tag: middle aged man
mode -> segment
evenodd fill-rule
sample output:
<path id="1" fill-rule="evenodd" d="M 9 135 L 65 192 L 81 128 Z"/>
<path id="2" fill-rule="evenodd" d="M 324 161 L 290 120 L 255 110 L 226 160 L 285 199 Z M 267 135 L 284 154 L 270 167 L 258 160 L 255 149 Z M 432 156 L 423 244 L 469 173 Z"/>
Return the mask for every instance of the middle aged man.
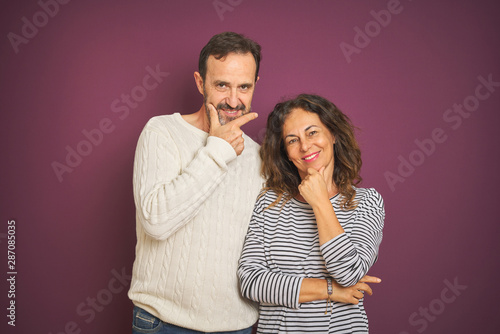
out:
<path id="1" fill-rule="evenodd" d="M 237 273 L 238 262 L 254 203 L 262 185 L 260 170 L 259 146 L 240 130 L 242 125 L 256 118 L 257 114 L 250 112 L 252 98 L 258 78 L 261 48 L 257 43 L 236 33 L 226 32 L 213 37 L 201 51 L 198 71 L 194 75 L 197 87 L 205 100 L 198 112 L 186 115 L 175 114 L 154 117 L 146 125 L 138 141 L 134 166 L 134 197 L 136 206 L 137 234 L 136 257 L 129 296 L 134 305 L 133 333 L 189 333 L 212 332 L 249 333 L 258 316 L 256 305 L 242 297 L 239 292 Z"/>

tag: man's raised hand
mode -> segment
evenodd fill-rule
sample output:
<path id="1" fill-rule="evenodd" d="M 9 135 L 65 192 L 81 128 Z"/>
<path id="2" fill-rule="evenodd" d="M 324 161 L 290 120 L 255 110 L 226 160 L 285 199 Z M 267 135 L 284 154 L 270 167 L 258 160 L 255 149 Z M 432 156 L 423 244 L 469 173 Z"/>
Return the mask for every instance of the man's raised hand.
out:
<path id="1" fill-rule="evenodd" d="M 208 104 L 209 111 L 210 115 L 210 125 L 209 134 L 223 139 L 227 141 L 231 145 L 235 151 L 237 155 L 241 154 L 244 148 L 243 131 L 239 128 L 250 121 L 255 119 L 258 115 L 254 112 L 243 115 L 221 126 L 216 108 L 212 104 Z"/>

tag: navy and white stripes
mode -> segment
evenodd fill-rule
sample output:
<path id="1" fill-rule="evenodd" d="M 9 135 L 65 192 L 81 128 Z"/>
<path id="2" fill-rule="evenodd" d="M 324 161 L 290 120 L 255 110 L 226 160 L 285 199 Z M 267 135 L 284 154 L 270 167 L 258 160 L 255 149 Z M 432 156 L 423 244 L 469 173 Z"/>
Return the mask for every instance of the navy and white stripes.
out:
<path id="1" fill-rule="evenodd" d="M 368 333 L 368 323 L 362 300 L 356 305 L 334 303 L 333 313 L 325 315 L 325 300 L 299 304 L 298 299 L 302 279 L 307 277 L 318 278 L 332 277 L 342 286 L 353 286 L 365 275 L 376 260 L 380 243 L 382 239 L 382 231 L 385 214 L 382 197 L 373 189 L 356 188 L 356 199 L 359 203 L 356 209 L 348 211 L 341 210 L 338 195 L 331 199 L 336 215 L 345 232 L 320 246 L 315 218 L 312 208 L 308 204 L 292 199 L 283 208 L 279 205 L 265 210 L 276 198 L 276 194 L 270 191 L 263 195 L 255 205 L 238 270 L 243 296 L 260 303 L 259 333 Z"/>

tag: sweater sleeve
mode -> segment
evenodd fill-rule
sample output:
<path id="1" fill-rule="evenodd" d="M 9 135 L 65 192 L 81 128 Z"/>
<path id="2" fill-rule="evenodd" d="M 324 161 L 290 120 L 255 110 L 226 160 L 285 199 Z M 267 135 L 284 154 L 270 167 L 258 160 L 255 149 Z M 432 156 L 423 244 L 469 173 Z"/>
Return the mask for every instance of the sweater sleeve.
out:
<path id="1" fill-rule="evenodd" d="M 167 238 L 185 224 L 199 211 L 200 205 L 204 202 L 223 179 L 227 171 L 227 164 L 236 157 L 236 153 L 228 143 L 222 139 L 210 136 L 207 140 L 206 145 L 200 149 L 183 170 L 179 149 L 167 131 L 160 131 L 149 123 L 142 132 L 137 145 L 134 166 L 134 195 L 137 211 L 137 215 L 146 233 L 156 239 L 163 240 Z"/>
<path id="2" fill-rule="evenodd" d="M 380 194 L 373 189 L 368 189 L 358 205 L 351 234 L 343 233 L 337 236 L 320 247 L 328 271 L 338 284 L 346 287 L 355 285 L 362 277 L 366 275 L 371 266 L 375 263 L 382 238 L 382 232 L 385 214 L 383 200 Z"/>
<path id="3" fill-rule="evenodd" d="M 278 269 L 271 269 L 266 260 L 266 246 L 264 240 L 264 219 L 258 208 L 260 207 L 260 199 L 256 204 L 250 223 L 239 264 L 238 270 L 238 274 L 240 281 L 242 295 L 247 298 L 256 302 L 283 306 L 295 309 L 300 308 L 299 299 L 300 288 L 303 278 L 301 277 L 282 274 Z"/>

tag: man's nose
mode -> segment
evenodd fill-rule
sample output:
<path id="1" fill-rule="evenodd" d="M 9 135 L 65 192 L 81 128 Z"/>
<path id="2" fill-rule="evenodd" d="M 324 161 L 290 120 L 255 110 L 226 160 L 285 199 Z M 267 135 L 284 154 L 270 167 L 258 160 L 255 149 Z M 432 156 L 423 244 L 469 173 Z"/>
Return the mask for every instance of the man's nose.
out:
<path id="1" fill-rule="evenodd" d="M 226 102 L 231 108 L 236 109 L 240 103 L 239 104 L 239 99 L 237 91 L 234 89 L 233 89 L 229 91 L 229 95 L 227 97 L 227 102 Z"/>

